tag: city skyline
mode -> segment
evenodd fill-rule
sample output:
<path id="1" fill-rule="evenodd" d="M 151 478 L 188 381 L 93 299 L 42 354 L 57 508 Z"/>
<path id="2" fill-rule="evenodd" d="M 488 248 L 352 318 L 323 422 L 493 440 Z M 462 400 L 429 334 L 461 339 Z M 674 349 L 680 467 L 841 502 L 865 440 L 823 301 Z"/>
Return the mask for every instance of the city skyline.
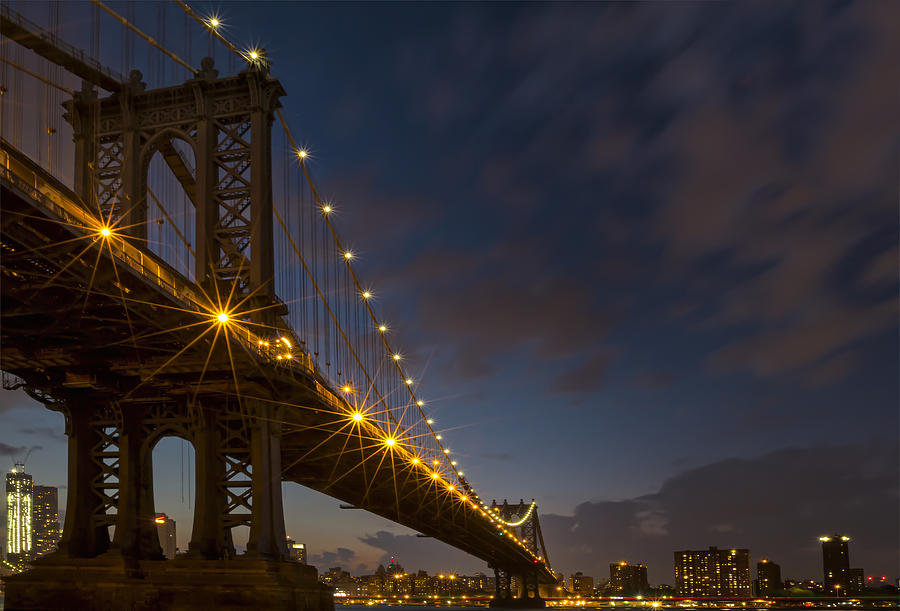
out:
<path id="1" fill-rule="evenodd" d="M 678 549 L 750 549 L 750 566 L 764 556 L 780 564 L 783 576 L 818 577 L 820 535 L 843 531 L 854 539 L 854 566 L 896 576 L 898 531 L 896 184 L 886 178 L 896 153 L 896 113 L 884 106 L 899 44 L 888 28 L 897 8 L 872 3 L 835 7 L 692 7 L 684 12 L 657 5 L 623 7 L 420 6 L 401 8 L 264 5 L 264 10 L 228 5 L 221 16 L 233 36 L 265 46 L 293 100 L 286 112 L 311 150 L 313 169 L 321 179 L 383 312 L 456 460 L 487 499 L 537 499 L 552 565 L 602 576 L 610 562 L 645 563 L 651 583 L 667 583 L 665 558 Z M 373 568 L 392 554 L 417 567 L 444 557 L 448 569 L 470 572 L 484 563 L 380 518 L 338 508 L 338 501 L 285 483 L 287 534 L 306 545 L 313 565 Z M 57 486 L 64 511 L 66 450 L 63 419 L 18 391 L 0 394 L 0 455 L 17 457 L 34 448 L 28 463 L 35 480 Z M 190 475 L 194 452 L 181 441 L 166 437 L 154 451 L 157 507 L 179 523 L 177 546 L 185 550 L 196 492 Z M 63 34 L 78 39 L 76 9 L 63 6 Z M 108 46 L 102 60 L 119 69 L 120 57 Z M 205 41 L 194 40 L 193 63 L 207 52 Z M 216 66 L 227 73 L 230 62 L 218 51 Z"/>

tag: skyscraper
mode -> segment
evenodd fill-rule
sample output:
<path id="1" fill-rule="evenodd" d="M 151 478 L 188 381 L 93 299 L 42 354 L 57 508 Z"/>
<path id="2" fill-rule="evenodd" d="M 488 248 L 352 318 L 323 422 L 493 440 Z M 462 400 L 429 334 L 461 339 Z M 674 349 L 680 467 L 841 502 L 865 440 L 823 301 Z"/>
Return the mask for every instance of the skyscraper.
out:
<path id="1" fill-rule="evenodd" d="M 848 590 L 849 568 L 849 554 L 848 543 L 850 539 L 848 536 L 835 534 L 830 536 L 821 536 L 819 539 L 822 544 L 824 580 L 824 588 L 826 594 L 840 595 L 847 594 Z"/>
<path id="2" fill-rule="evenodd" d="M 32 477 L 25 473 L 25 465 L 18 462 L 6 477 L 7 509 L 7 562 L 15 568 L 23 569 L 32 558 L 33 537 L 32 526 L 33 487 Z"/>
<path id="3" fill-rule="evenodd" d="M 305 544 L 296 542 L 288 536 L 286 543 L 289 556 L 289 560 L 303 564 L 307 564 L 307 552 Z"/>
<path id="4" fill-rule="evenodd" d="M 32 514 L 33 536 L 33 558 L 39 557 L 56 550 L 60 537 L 60 532 L 58 510 L 58 495 L 57 488 L 53 486 L 47 486 L 33 485 L 33 505 Z"/>
<path id="5" fill-rule="evenodd" d="M 757 594 L 760 596 L 772 596 L 783 587 L 781 579 L 781 573 L 779 565 L 764 558 L 757 565 Z"/>
<path id="6" fill-rule="evenodd" d="M 745 549 L 720 550 L 716 547 L 710 547 L 709 550 L 689 551 L 675 551 L 675 579 L 678 594 L 684 596 L 728 597 L 735 596 L 751 596 L 752 590 L 749 560 L 749 550 Z"/>
<path id="7" fill-rule="evenodd" d="M 158 537 L 163 554 L 167 559 L 174 559 L 177 550 L 176 543 L 176 522 L 168 517 L 165 513 L 156 514 L 154 521 L 156 525 Z"/>
<path id="8" fill-rule="evenodd" d="M 639 564 L 630 564 L 624 562 L 614 563 L 610 564 L 609 592 L 624 596 L 631 596 L 645 593 L 648 589 L 647 570 L 646 566 Z"/>

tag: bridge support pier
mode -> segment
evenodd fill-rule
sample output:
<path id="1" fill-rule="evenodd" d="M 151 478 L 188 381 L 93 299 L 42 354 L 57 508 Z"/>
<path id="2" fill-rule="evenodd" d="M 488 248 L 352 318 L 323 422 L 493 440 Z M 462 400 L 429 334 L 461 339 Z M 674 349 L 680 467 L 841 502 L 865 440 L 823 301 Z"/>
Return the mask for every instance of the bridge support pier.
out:
<path id="1" fill-rule="evenodd" d="M 259 415 L 251 432 L 250 441 L 250 459 L 252 467 L 252 502 L 249 540 L 247 546 L 247 555 L 275 560 L 288 558 L 286 543 L 281 482 L 281 457 L 279 420 L 275 416 L 273 407 L 257 401 L 252 409 Z"/>
<path id="2" fill-rule="evenodd" d="M 71 405 L 67 415 L 68 451 L 68 500 L 63 532 L 59 546 L 59 553 L 72 558 L 93 557 L 109 549 L 110 541 L 107 523 L 95 514 L 99 499 L 94 493 L 96 482 L 103 482 L 103 460 L 92 460 L 95 450 L 103 448 L 104 431 L 91 423 L 93 406 L 89 404 Z"/>
<path id="3" fill-rule="evenodd" d="M 495 594 L 490 604 L 490 608 L 533 609 L 546 607 L 545 601 L 540 596 L 538 589 L 538 580 L 536 574 L 513 575 L 508 571 L 494 567 L 495 579 Z"/>
<path id="4" fill-rule="evenodd" d="M 87 398 L 65 404 L 69 445 L 69 492 L 65 527 L 59 551 L 36 560 L 31 570 L 6 578 L 5 607 L 6 611 L 131 609 L 138 610 L 215 608 L 219 611 L 244 610 L 252 608 L 333 611 L 332 589 L 318 582 L 316 568 L 287 560 L 281 489 L 279 416 L 272 405 L 245 404 L 242 411 L 228 405 L 192 406 L 166 401 L 120 405 L 113 402 Z M 154 522 L 152 447 L 161 436 L 174 433 L 191 440 L 196 449 L 197 504 L 189 553 L 170 560 L 163 559 Z M 229 528 L 246 523 L 251 529 L 247 554 L 235 556 Z M 111 545 L 107 526 L 115 524 L 115 536 Z"/>

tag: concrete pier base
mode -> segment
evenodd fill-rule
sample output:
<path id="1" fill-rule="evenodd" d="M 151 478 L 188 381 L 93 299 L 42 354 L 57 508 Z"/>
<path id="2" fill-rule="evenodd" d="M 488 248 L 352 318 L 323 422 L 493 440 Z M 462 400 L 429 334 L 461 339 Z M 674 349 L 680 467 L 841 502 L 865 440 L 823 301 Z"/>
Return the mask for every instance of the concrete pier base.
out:
<path id="1" fill-rule="evenodd" d="M 40 559 L 31 570 L 9 577 L 6 582 L 5 611 L 63 610 L 84 611 L 131 610 L 135 611 L 215 609 L 221 611 L 256 609 L 278 609 L 306 611 L 334 611 L 331 588 L 318 582 L 316 568 L 297 563 L 237 557 L 229 560 L 208 560 L 189 558 L 177 558 L 173 560 L 129 561 L 116 554 L 105 554 L 93 559 L 72 559 L 54 555 Z"/>

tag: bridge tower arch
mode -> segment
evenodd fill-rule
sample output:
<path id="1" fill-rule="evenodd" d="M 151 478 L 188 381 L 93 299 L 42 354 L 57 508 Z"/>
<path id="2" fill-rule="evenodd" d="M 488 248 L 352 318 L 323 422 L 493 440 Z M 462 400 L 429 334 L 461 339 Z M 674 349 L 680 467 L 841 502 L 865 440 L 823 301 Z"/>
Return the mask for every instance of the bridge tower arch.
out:
<path id="1" fill-rule="evenodd" d="M 250 303 L 261 323 L 274 314 L 267 307 L 275 304 L 271 170 L 271 130 L 275 112 L 285 91 L 278 80 L 270 76 L 266 61 L 255 62 L 234 76 L 220 78 L 211 58 L 204 58 L 197 76 L 178 86 L 147 90 L 140 71 L 133 70 L 119 92 L 102 99 L 87 85 L 66 103 L 66 120 L 72 125 L 75 148 L 74 189 L 90 210 L 124 229 L 135 242 L 147 241 L 147 169 L 154 152 L 160 151 L 193 202 L 196 216 L 195 279 L 211 289 L 214 283 L 241 297 L 253 293 Z M 173 135 L 187 142 L 194 151 L 196 167 L 188 168 L 170 142 Z"/>
<path id="2" fill-rule="evenodd" d="M 533 571 L 525 570 L 512 573 L 502 567 L 494 566 L 495 576 L 495 595 L 491 607 L 509 607 L 542 608 L 546 605 L 541 595 L 537 563 Z M 549 564 L 539 521 L 537 503 L 533 500 L 528 504 L 521 498 L 518 504 L 512 504 L 504 499 L 502 505 L 493 500 L 489 511 L 499 518 L 534 555 L 542 558 L 545 563 Z"/>

